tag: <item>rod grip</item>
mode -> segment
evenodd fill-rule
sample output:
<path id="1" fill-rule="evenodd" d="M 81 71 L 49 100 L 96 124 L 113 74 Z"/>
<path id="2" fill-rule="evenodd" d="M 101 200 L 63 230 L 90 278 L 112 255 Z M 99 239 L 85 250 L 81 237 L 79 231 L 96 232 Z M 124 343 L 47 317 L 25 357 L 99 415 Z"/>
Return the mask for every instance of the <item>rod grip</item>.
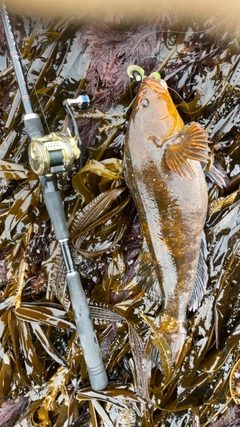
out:
<path id="1" fill-rule="evenodd" d="M 89 377 L 92 388 L 96 391 L 104 390 L 108 384 L 108 380 L 104 366 L 101 353 L 94 328 L 92 321 L 88 304 L 81 282 L 79 273 L 77 271 L 67 274 L 67 280 L 72 307 L 74 314 L 77 330 L 79 334 L 84 357 L 88 370 Z"/>
<path id="2" fill-rule="evenodd" d="M 55 175 L 48 176 L 40 176 L 39 178 L 42 185 L 44 201 L 46 205 L 48 213 L 54 229 L 57 241 L 62 240 L 69 238 L 69 232 L 67 227 L 61 194 L 58 188 L 57 183 L 57 179 Z"/>
<path id="3" fill-rule="evenodd" d="M 56 191 L 52 193 L 44 193 L 44 199 L 50 219 L 53 225 L 53 226 L 55 233 L 57 241 L 69 238 L 69 231 L 68 231 L 65 217 L 65 213 L 63 208 L 63 204 L 60 191 Z"/>

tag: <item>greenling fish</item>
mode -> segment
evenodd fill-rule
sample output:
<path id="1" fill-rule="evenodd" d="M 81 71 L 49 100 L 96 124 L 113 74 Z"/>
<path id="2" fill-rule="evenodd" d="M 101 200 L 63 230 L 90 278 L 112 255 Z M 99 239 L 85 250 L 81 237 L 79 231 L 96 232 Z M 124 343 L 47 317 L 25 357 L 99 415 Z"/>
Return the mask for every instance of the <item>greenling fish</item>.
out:
<path id="1" fill-rule="evenodd" d="M 162 293 L 162 304 L 157 329 L 167 344 L 170 352 L 172 361 L 177 363 L 186 338 L 186 317 L 188 305 L 193 292 L 198 264 L 202 234 L 206 218 L 208 198 L 205 178 L 201 163 L 205 163 L 209 160 L 208 134 L 197 122 L 186 128 L 169 94 L 165 80 L 157 81 L 150 77 L 146 77 L 142 82 L 134 104 L 126 137 L 124 160 L 124 168 L 126 181 L 136 205 L 140 221 L 144 243 L 147 247 L 158 278 Z"/>

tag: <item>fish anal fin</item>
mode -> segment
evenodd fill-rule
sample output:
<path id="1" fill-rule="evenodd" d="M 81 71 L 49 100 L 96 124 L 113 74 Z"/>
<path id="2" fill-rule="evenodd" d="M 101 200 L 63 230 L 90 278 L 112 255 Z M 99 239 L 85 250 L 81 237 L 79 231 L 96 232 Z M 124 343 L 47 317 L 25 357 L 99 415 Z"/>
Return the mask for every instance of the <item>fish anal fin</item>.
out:
<path id="1" fill-rule="evenodd" d="M 159 281 L 157 276 L 156 267 L 155 263 L 153 261 L 149 252 L 148 246 L 145 239 L 143 239 L 142 247 L 139 253 L 138 258 L 135 263 L 134 270 L 135 274 L 134 279 L 148 295 L 151 300 L 156 302 L 160 307 L 162 299 L 162 294 Z"/>
<path id="2" fill-rule="evenodd" d="M 208 279 L 208 270 L 206 262 L 207 256 L 207 244 L 206 237 L 204 232 L 203 230 L 202 236 L 200 250 L 197 270 L 195 282 L 193 290 L 188 306 L 188 310 L 192 311 L 196 311 L 200 305 L 206 290 Z"/>
<path id="3" fill-rule="evenodd" d="M 210 150 L 208 146 L 209 141 L 208 137 L 208 133 L 197 123 L 193 123 L 187 128 L 184 127 L 181 131 L 166 142 L 168 145 L 166 151 L 166 162 L 169 168 L 177 175 L 182 179 L 191 180 L 195 179 L 195 173 L 191 165 L 188 160 L 193 160 L 202 162 L 207 163 L 209 159 L 209 154 Z"/>

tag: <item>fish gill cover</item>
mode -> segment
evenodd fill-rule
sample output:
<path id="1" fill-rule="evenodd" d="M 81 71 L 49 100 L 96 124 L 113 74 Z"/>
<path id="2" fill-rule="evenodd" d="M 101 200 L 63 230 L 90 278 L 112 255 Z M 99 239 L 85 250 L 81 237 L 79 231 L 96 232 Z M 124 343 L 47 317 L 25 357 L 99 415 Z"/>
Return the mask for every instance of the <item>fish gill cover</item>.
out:
<path id="1" fill-rule="evenodd" d="M 65 100 L 85 89 L 92 100 L 89 111 L 75 113 L 82 142 L 83 170 L 77 171 L 77 164 L 71 173 L 58 177 L 72 240 L 72 249 L 89 301 L 110 383 L 104 392 L 95 392 L 91 390 L 78 336 L 75 327 L 65 280 L 64 266 L 44 204 L 38 178 L 29 168 L 27 156 L 28 141 L 23 124 L 23 110 L 12 66 L 1 29 L 1 55 L 8 58 L 8 67 L 1 70 L 0 147 L 0 275 L 1 293 L 0 310 L 1 360 L 0 383 L 1 415 L 0 426 L 117 426 L 188 426 L 237 425 L 239 416 L 240 334 L 240 239 L 239 104 L 240 82 L 239 31 L 234 31 L 221 14 L 214 17 L 204 17 L 202 23 L 194 16 L 190 20 L 175 12 L 148 22 L 130 23 L 120 17 L 93 24 L 68 20 L 50 22 L 19 15 L 13 16 L 13 23 L 35 109 L 42 117 L 46 132 L 65 129 L 70 126 L 61 103 Z M 208 285 L 199 309 L 188 314 L 188 336 L 180 363 L 174 368 L 166 353 L 159 364 L 157 351 L 160 345 L 153 322 L 160 309 L 147 259 L 141 275 L 148 291 L 143 290 L 134 275 L 142 243 L 141 230 L 136 210 L 125 183 L 122 165 L 125 136 L 133 100 L 138 88 L 127 76 L 126 69 L 133 64 L 141 66 L 147 75 L 160 69 L 168 85 L 172 97 L 185 123 L 197 121 L 209 132 L 218 175 L 224 177 L 222 170 L 226 171 L 230 181 L 224 188 L 208 180 L 208 215 L 205 227 L 207 242 Z M 150 336 L 155 346 L 150 345 Z"/>

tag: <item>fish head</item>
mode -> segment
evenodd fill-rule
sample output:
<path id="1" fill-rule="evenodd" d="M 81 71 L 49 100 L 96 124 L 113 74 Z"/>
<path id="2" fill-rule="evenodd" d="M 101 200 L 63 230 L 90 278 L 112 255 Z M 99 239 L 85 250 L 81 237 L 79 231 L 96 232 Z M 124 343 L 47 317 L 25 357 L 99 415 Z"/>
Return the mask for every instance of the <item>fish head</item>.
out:
<path id="1" fill-rule="evenodd" d="M 150 77 L 146 77 L 142 83 L 135 101 L 131 118 L 132 126 L 139 132 L 144 133 L 145 140 L 149 140 L 154 142 L 158 145 L 162 145 L 166 139 L 168 139 L 175 132 L 179 130 L 183 127 L 182 121 L 168 91 L 167 83 L 161 79 L 160 82 Z"/>

